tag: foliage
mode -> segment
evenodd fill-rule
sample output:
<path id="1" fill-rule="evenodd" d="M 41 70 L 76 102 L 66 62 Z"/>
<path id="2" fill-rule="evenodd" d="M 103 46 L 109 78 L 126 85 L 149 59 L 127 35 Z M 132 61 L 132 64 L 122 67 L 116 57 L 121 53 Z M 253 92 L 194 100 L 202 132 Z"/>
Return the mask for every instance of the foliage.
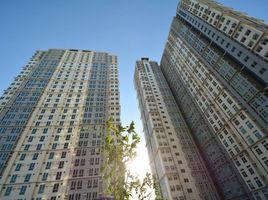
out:
<path id="1" fill-rule="evenodd" d="M 133 120 L 130 125 L 125 127 L 118 125 L 112 124 L 110 119 L 107 123 L 107 133 L 105 138 L 105 142 L 103 146 L 104 164 L 103 162 L 102 171 L 103 181 L 105 182 L 106 196 L 112 196 L 114 200 L 129 200 L 132 196 L 134 191 L 137 195 L 138 200 L 147 200 L 151 199 L 153 188 L 156 192 L 156 196 L 161 196 L 160 195 L 159 188 L 156 183 L 155 178 L 151 174 L 147 173 L 145 177 L 141 180 L 136 176 L 132 175 L 126 166 L 132 160 L 136 157 L 136 148 L 140 141 L 140 137 L 138 135 L 135 130 L 135 125 Z M 157 200 L 162 200 L 158 197 Z"/>

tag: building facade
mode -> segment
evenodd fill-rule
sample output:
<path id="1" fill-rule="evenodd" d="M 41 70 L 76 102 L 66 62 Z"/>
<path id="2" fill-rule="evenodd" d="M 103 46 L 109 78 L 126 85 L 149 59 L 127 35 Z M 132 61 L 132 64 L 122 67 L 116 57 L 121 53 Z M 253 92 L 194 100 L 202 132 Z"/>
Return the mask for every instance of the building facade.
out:
<path id="1" fill-rule="evenodd" d="M 72 49 L 65 50 L 59 49 L 51 49 L 47 51 L 37 51 L 29 62 L 2 96 L 0 102 L 0 193 L 1 199 L 32 199 L 36 200 L 47 199 L 99 199 L 103 197 L 103 185 L 99 175 L 102 161 L 101 148 L 103 137 L 106 133 L 105 121 L 111 116 L 116 124 L 120 124 L 120 110 L 119 99 L 117 57 L 106 53 Z"/>
<path id="2" fill-rule="evenodd" d="M 165 49 L 161 61 L 161 68 L 165 77 L 195 141 L 207 164 L 209 170 L 223 199 L 268 199 L 268 93 L 268 26 L 261 21 L 245 15 L 210 0 L 181 0 L 177 8 L 177 15 L 173 19 Z"/>
<path id="3" fill-rule="evenodd" d="M 212 179 L 210 176 L 202 157 L 186 124 L 169 87 L 161 71 L 160 67 L 156 62 L 150 61 L 146 57 L 141 60 L 136 62 L 135 75 L 135 85 L 138 96 L 139 103 L 146 141 L 146 145 L 149 153 L 150 164 L 153 172 L 159 181 L 160 186 L 163 198 L 175 200 L 189 199 L 193 200 L 204 199 L 221 199 Z"/>

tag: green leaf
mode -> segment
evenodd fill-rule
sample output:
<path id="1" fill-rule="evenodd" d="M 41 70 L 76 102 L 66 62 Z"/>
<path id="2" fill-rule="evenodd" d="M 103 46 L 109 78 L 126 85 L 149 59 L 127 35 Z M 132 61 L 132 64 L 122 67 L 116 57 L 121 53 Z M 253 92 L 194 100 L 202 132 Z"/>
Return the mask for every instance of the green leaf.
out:
<path id="1" fill-rule="evenodd" d="M 137 177 L 132 175 L 126 167 L 126 163 L 132 159 L 136 157 L 136 148 L 140 141 L 140 137 L 135 131 L 135 123 L 132 121 L 129 126 L 125 126 L 117 125 L 113 124 L 112 118 L 108 118 L 110 119 L 106 122 L 107 132 L 102 148 L 102 152 L 104 159 L 102 167 L 101 165 L 101 170 L 103 182 L 107 183 L 107 192 L 114 197 L 114 200 L 129 200 L 135 190 L 138 196 L 138 200 L 145 200 L 150 198 L 151 194 L 147 190 L 148 188 L 152 188 L 156 186 L 154 179 L 150 174 L 146 174 L 146 176 L 141 182 Z M 116 135 L 111 136 L 111 131 Z"/>
<path id="2" fill-rule="evenodd" d="M 132 140 L 139 140 L 141 138 L 137 135 L 139 134 L 134 133 L 132 136 Z"/>

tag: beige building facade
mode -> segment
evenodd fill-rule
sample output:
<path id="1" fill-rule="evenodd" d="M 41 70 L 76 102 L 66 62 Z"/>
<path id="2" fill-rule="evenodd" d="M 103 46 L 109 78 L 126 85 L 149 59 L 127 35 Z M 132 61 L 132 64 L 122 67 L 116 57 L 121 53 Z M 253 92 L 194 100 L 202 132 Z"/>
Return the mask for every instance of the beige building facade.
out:
<path id="1" fill-rule="evenodd" d="M 189 199 L 195 200 L 202 199 L 220 199 L 219 195 L 207 170 L 201 155 L 194 141 L 179 109 L 176 104 L 175 100 L 158 64 L 146 58 L 136 62 L 135 75 L 135 83 L 144 130 L 146 141 L 146 145 L 149 153 L 150 163 L 153 172 L 156 176 L 159 182 L 163 198 L 176 200 Z"/>
<path id="2" fill-rule="evenodd" d="M 181 117 L 169 113 L 169 118 L 172 122 L 177 121 L 184 121 L 188 130 L 187 135 L 193 139 L 193 143 L 197 146 L 220 198 L 225 199 L 254 199 L 259 200 L 268 199 L 268 95 L 268 55 L 267 42 L 268 26 L 262 21 L 248 16 L 211 0 L 181 0 L 178 5 L 176 15 L 173 19 L 164 52 L 160 64 L 160 69 L 158 73 L 163 75 L 153 78 L 158 82 L 167 82 L 168 87 L 157 95 L 164 98 L 167 91 L 175 100 L 171 107 L 178 109 Z M 145 61 L 137 61 L 136 71 L 135 80 L 142 115 L 142 119 L 146 132 L 151 133 L 145 128 L 152 126 L 148 118 L 153 114 L 146 114 L 146 103 L 152 104 L 151 100 L 145 95 L 148 89 L 144 85 L 144 79 L 153 86 L 158 84 L 152 82 L 146 70 Z M 167 199 L 192 199 L 188 196 L 171 196 Z M 165 193 L 170 184 L 166 183 L 165 187 L 161 185 L 162 191 Z M 155 104 L 164 104 L 164 100 L 154 96 L 159 99 Z M 147 142 L 153 140 L 158 141 L 149 134 Z M 140 62 L 143 67 L 142 72 L 137 71 Z M 154 154 L 150 154 L 150 159 L 154 160 Z M 151 147 L 147 145 L 148 151 L 152 152 Z M 172 147 L 172 143 L 167 143 L 167 147 Z M 157 176 L 161 183 L 162 177 Z M 176 145 L 181 145 L 179 140 Z M 159 157 L 164 160 L 164 155 Z M 165 120 L 160 117 L 159 121 Z M 167 134 L 168 130 L 162 131 Z M 189 162 L 188 168 L 192 167 Z M 154 169 L 154 162 L 151 167 Z M 152 170 L 157 174 L 157 170 Z"/>
<path id="3" fill-rule="evenodd" d="M 174 17 L 161 62 L 161 68 L 164 75 L 182 112 L 194 138 L 204 156 L 207 161 L 209 169 L 214 177 L 224 199 L 268 199 L 268 194 L 268 142 L 268 98 L 267 94 L 268 84 L 268 67 L 266 41 L 266 36 L 268 32 L 267 25 L 263 22 L 212 1 L 204 0 L 197 1 L 191 0 L 181 0 L 178 6 L 176 18 Z M 263 46 L 261 51 L 257 50 Z"/>
<path id="4" fill-rule="evenodd" d="M 102 182 L 100 176 L 100 170 L 102 162 L 102 155 L 101 150 L 102 140 L 106 133 L 105 121 L 111 116 L 116 124 L 120 124 L 120 108 L 119 101 L 117 57 L 106 53 L 83 50 L 70 49 L 66 50 L 58 49 L 51 49 L 47 51 L 37 51 L 29 63 L 25 66 L 20 74 L 6 91 L 1 99 L 1 136 L 0 144 L 2 148 L 0 154 L 8 154 L 2 164 L 0 184 L 0 199 L 33 199 L 37 200 L 46 199 L 77 199 L 101 199 L 103 195 Z M 23 118 L 24 123 L 19 124 L 16 116 L 20 113 L 19 118 Z M 10 143 L 10 149 L 5 146 Z M 14 142 L 13 137 L 9 138 L 10 135 L 14 135 Z"/>

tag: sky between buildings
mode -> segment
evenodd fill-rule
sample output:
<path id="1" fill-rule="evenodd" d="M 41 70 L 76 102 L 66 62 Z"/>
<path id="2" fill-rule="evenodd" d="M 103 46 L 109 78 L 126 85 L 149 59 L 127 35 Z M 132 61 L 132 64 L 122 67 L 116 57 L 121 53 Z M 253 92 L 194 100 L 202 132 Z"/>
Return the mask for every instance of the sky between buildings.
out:
<path id="1" fill-rule="evenodd" d="M 178 0 L 45 0 L 1 0 L 0 7 L 0 96 L 9 85 L 14 78 L 36 50 L 46 50 L 50 48 L 82 49 L 109 52 L 118 56 L 119 60 L 119 66 L 121 105 L 121 118 L 124 125 L 128 124 L 134 119 L 139 133 L 142 133 L 142 126 L 140 120 L 140 115 L 137 104 L 136 94 L 133 84 L 133 78 L 135 61 L 143 57 L 149 57 L 151 60 L 160 61 L 161 57 L 168 34 L 172 18 L 175 14 Z M 217 0 L 222 4 L 247 13 L 252 16 L 268 21 L 268 0 Z"/>

